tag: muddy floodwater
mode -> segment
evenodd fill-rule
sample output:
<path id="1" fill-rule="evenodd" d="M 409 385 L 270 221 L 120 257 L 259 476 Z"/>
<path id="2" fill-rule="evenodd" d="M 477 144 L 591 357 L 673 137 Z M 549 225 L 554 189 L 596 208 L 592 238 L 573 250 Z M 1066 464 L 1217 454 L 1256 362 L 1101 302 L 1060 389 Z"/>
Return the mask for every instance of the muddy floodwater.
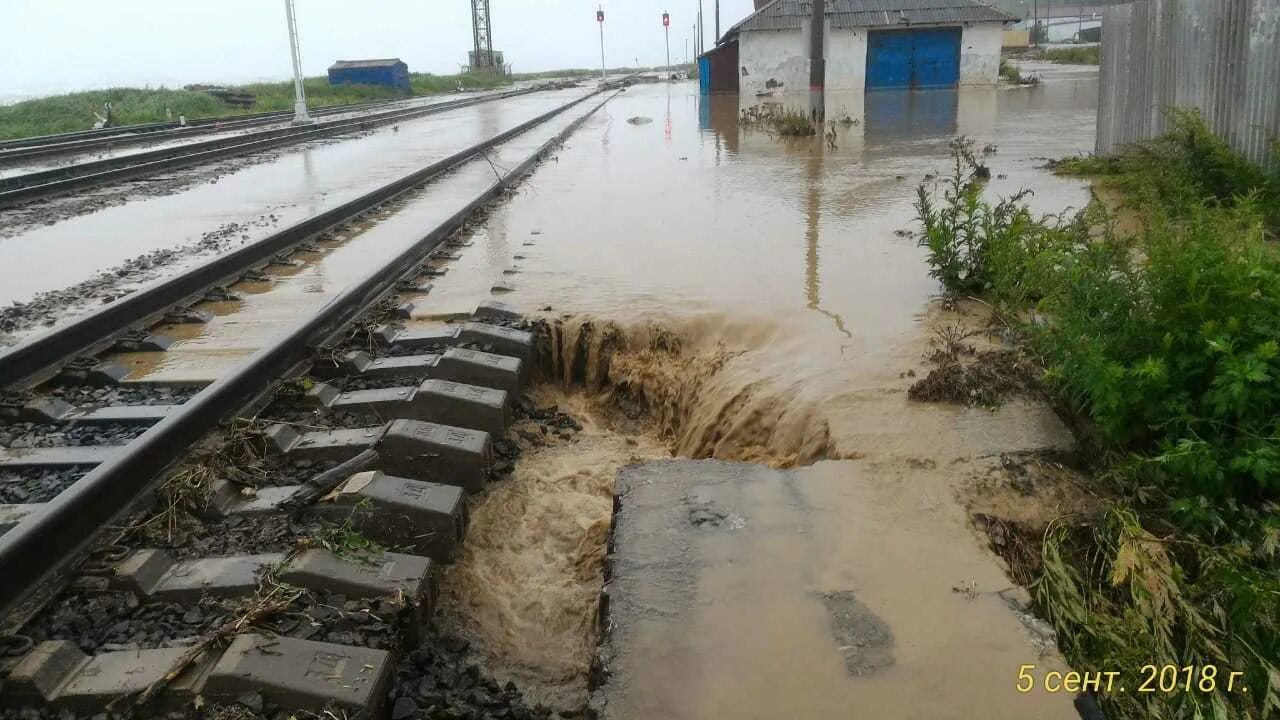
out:
<path id="1" fill-rule="evenodd" d="M 740 112 L 765 98 L 699 97 L 692 83 L 637 85 L 614 99 L 467 236 L 430 294 L 416 297 L 410 325 L 429 326 L 470 313 L 480 301 L 500 298 L 540 322 L 535 409 L 555 408 L 574 422 L 553 432 L 526 419 L 513 436 L 523 450 L 512 474 L 477 499 L 462 557 L 446 574 L 441 622 L 471 639 L 487 670 L 559 710 L 591 703 L 608 717 L 848 717 L 854 710 L 876 717 L 1072 717 L 1069 695 L 1016 695 L 1018 665 L 1060 666 L 1051 631 L 1025 611 L 1025 601 L 970 520 L 975 510 L 1052 514 L 1073 509 L 1066 495 L 1010 494 L 996 481 L 1014 458 L 1071 453 L 1074 439 L 1043 403 L 1015 398 L 995 410 L 913 402 L 906 397 L 936 334 L 951 325 L 981 323 L 981 306 L 940 304 L 913 223 L 916 186 L 932 186 L 951 169 L 950 143 L 969 136 L 992 172 L 992 197 L 1030 188 L 1032 208 L 1048 214 L 1081 207 L 1090 199 L 1084 184 L 1040 170 L 1045 160 L 1092 150 L 1097 96 L 1096 72 L 1046 67 L 1040 86 L 832 96 L 827 107 L 838 123 L 835 140 L 781 138 L 739 124 Z M 446 216 L 466 197 L 493 180 L 494 167 L 480 161 L 328 242 L 294 268 L 271 268 L 269 282 L 240 285 L 241 302 L 219 307 L 211 324 L 160 329 L 180 339 L 169 352 L 121 356 L 139 381 L 207 381 L 221 374 Z M 244 175 L 310 187 L 314 178 L 352 177 L 287 207 L 291 217 L 344 197 L 375 177 L 358 165 L 311 176 L 304 158 L 248 170 Z M 617 483 L 628 493 L 659 509 L 615 537 L 616 612 L 602 641 L 598 612 Z M 379 135 L 319 149 L 339 165 L 358 161 L 348 146 L 392 152 L 396 142 Z M 586 107 L 490 156 L 507 167 Z M 161 224 L 167 199 L 115 208 L 116 217 Z M 183 234 L 249 208 L 234 202 L 182 219 Z M 593 662 L 613 675 L 592 693 L 587 685 Z M 49 236 L 71 252 L 88 239 Z M 518 120 L 513 112 L 490 126 L 489 134 Z M 543 100 L 523 99 L 523 117 Z"/>
<path id="2" fill-rule="evenodd" d="M 744 529 L 738 547 L 729 531 L 715 562 L 687 578 L 697 601 L 669 614 L 655 611 L 626 631 L 618 668 L 646 667 L 597 692 L 612 717 L 800 716 L 846 717 L 853 702 L 887 717 L 1070 717 L 1070 696 L 1014 696 L 1018 663 L 1056 664 L 1051 633 L 1006 596 L 1013 584 L 969 521 L 967 487 L 1001 472 L 1001 455 L 1071 452 L 1073 439 L 1049 407 L 1016 399 L 995 410 L 910 402 L 906 394 L 938 328 L 973 319 L 939 306 L 914 224 L 915 189 L 950 171 L 949 143 L 959 134 L 972 138 L 992 171 L 991 196 L 1032 189 L 1031 207 L 1047 214 L 1081 207 L 1090 199 L 1084 184 L 1040 170 L 1045 160 L 1092 150 L 1098 80 L 1089 70 L 1047 68 L 1039 87 L 872 94 L 830 99 L 829 115 L 847 119 L 834 141 L 782 139 L 738 124 L 739 112 L 758 98 L 700 97 L 689 84 L 637 86 L 609 104 L 471 238 L 474 243 L 436 284 L 411 324 L 430 325 L 494 296 L 549 323 L 537 402 L 569 411 L 585 425 L 576 436 L 527 449 L 510 481 L 497 486 L 478 504 L 462 562 L 450 571 L 445 618 L 476 638 L 491 665 L 558 707 L 582 703 L 599 635 L 595 615 L 616 474 L 622 468 L 674 457 L 748 461 L 762 468 L 816 468 L 789 477 L 817 507 L 807 537 L 765 552 L 771 540 Z M 840 670 L 849 649 L 824 626 L 823 594 L 846 592 L 895 639 L 894 664 L 857 676 Z M 767 512 L 745 522 L 775 522 Z"/>

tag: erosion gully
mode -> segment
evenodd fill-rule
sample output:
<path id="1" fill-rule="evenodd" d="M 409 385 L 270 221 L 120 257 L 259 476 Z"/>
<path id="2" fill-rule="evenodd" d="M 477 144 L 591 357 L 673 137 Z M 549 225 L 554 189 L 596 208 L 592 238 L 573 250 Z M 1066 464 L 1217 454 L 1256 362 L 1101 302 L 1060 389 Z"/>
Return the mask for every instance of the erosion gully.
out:
<path id="1" fill-rule="evenodd" d="M 6 427 L 9 446 L 1 457 L 7 494 L 25 493 L 37 503 L 3 507 L 0 554 L 10 634 L 1 644 L 9 660 L 0 705 L 35 705 L 19 715 L 124 708 L 142 702 L 141 715 L 172 710 L 178 716 L 220 698 L 274 717 L 278 707 L 317 713 L 330 709 L 352 716 L 377 716 L 397 675 L 407 673 L 416 688 L 429 678 L 454 684 L 462 661 L 414 648 L 434 604 L 437 565 L 448 562 L 466 533 L 466 491 L 482 488 L 515 406 L 533 343 L 519 316 L 497 305 L 480 307 L 474 320 L 415 337 L 387 329 L 378 348 L 367 345 L 369 328 L 404 311 L 388 296 L 423 297 L 452 256 L 444 242 L 519 179 L 607 100 L 581 91 L 576 99 L 517 128 L 422 189 L 411 188 L 347 224 L 326 229 L 305 257 L 280 263 L 278 297 L 251 358 L 195 383 L 124 382 L 99 388 L 62 382 L 7 406 L 21 422 Z M 318 636 L 311 621 L 290 639 L 261 634 L 272 617 L 303 612 L 328 607 L 338 614 Z M 318 359 L 332 384 L 382 390 L 335 394 L 306 378 L 268 392 Z M 171 467 L 219 418 L 253 415 L 253 422 L 235 421 L 177 468 Z M 489 683 L 469 702 L 523 708 L 518 693 Z M 86 546 L 89 560 L 70 567 L 70 589 L 58 594 L 57 556 Z M 355 249 L 359 268 L 333 278 L 329 255 Z M 264 480 L 253 491 L 226 481 L 246 470 Z M 157 510 L 146 491 L 167 467 Z M 311 507 L 321 494 L 343 495 L 352 501 Z M 227 291 L 272 294 L 273 288 L 244 284 Z M 306 302 L 285 303 L 300 279 Z M 398 219 L 396 211 L 409 214 L 391 232 L 369 233 Z M 346 358 L 357 349 L 389 359 Z M 79 480 L 69 467 L 95 465 Z M 187 519 L 204 518 L 200 528 L 177 526 Z M 140 516 L 120 516 L 136 499 Z M 177 617 L 167 608 L 193 604 Z M 329 577 L 324 588 L 305 577 Z M 75 402 L 74 417 L 57 416 Z M 240 307 L 242 319 L 261 308 Z"/>
<path id="2" fill-rule="evenodd" d="M 1039 87 L 831 96 L 836 142 L 781 139 L 738 123 L 755 98 L 700 98 L 690 83 L 631 87 L 590 118 L 537 174 L 458 235 L 429 265 L 430 293 L 411 306 L 386 306 L 247 421 L 226 426 L 170 474 L 155 511 L 130 530 L 19 630 L 32 643 L 66 639 L 87 655 L 123 653 L 169 667 L 183 646 L 217 637 L 216 650 L 155 699 L 179 716 L 282 717 L 327 692 L 362 692 L 365 655 L 317 650 L 291 674 L 282 668 L 304 640 L 391 652 L 394 677 L 381 686 L 375 717 L 846 717 L 1079 717 L 1071 696 L 1014 692 L 1021 664 L 1062 668 L 1051 629 L 1036 617 L 974 518 L 1041 519 L 1077 509 L 1070 432 L 1041 398 L 1029 394 L 987 409 L 911 401 L 906 395 L 942 339 L 987 327 L 982 305 L 940 302 L 913 232 L 915 187 L 948 172 L 952 138 L 970 136 L 992 170 L 992 195 L 1030 188 L 1037 211 L 1061 212 L 1089 201 L 1086 187 L 1039 169 L 1045 159 L 1090 150 L 1097 73 L 1048 68 Z M 383 423 L 404 399 L 439 391 L 419 374 L 407 385 L 396 368 L 451 365 L 420 357 L 472 320 L 478 307 L 490 321 L 530 333 L 524 384 L 507 430 L 493 436 L 491 472 L 450 524 L 370 522 L 382 507 L 407 495 L 366 474 L 330 493 L 304 485 L 303 497 L 324 496 L 303 512 L 252 514 L 340 464 L 338 477 L 377 461 L 390 476 L 427 468 L 472 478 L 464 455 L 419 447 Z M 114 355 L 131 373 L 120 389 L 184 393 L 242 361 L 274 331 L 273 312 L 324 301 L 344 280 L 337 254 L 403 219 L 419 227 L 435 218 L 426 196 L 323 241 L 348 243 L 289 268 L 272 268 L 269 284 L 243 283 L 213 322 L 164 329 L 180 339 L 166 351 Z M 298 568 L 317 549 L 341 559 L 380 557 L 370 543 L 410 556 L 465 523 L 466 537 L 417 597 L 433 614 L 428 624 L 383 587 L 364 600 L 355 585 L 312 584 Z M 268 554 L 239 575 L 240 601 L 221 595 L 199 566 L 164 563 Z M 513 356 L 499 332 L 475 347 Z M 228 621 L 240 632 L 278 640 L 225 640 Z M 471 377 L 497 384 L 511 379 L 471 366 Z M 271 687 L 231 683 L 278 672 Z M 999 348 L 999 332 L 984 332 L 971 342 Z M 352 453 L 373 445 L 378 461 Z M 381 363 L 346 354 L 359 347 Z"/>

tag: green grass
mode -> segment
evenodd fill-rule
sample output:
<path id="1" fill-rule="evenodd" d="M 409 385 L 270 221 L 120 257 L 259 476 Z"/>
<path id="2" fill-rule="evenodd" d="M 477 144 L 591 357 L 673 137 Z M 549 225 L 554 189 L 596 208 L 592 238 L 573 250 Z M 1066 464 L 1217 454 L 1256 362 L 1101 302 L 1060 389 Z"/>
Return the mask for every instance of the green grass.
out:
<path id="1" fill-rule="evenodd" d="M 1170 132 L 1155 141 L 1130 147 L 1114 157 L 1074 157 L 1051 163 L 1058 173 L 1094 178 L 1096 184 L 1116 190 L 1130 199 L 1129 205 L 1137 209 L 1178 217 L 1203 205 L 1220 208 L 1230 208 L 1248 202 L 1261 214 L 1267 231 L 1273 235 L 1280 234 L 1280 139 L 1276 144 L 1270 169 L 1261 167 L 1240 156 L 1213 134 L 1194 111 L 1174 109 L 1168 113 Z"/>
<path id="2" fill-rule="evenodd" d="M 1111 211 L 1097 204 L 1071 217 L 1036 217 L 1019 196 L 988 202 L 969 145 L 957 145 L 955 170 L 939 196 L 922 185 L 917 206 L 932 272 L 950 291 L 983 296 L 1017 327 L 1047 370 L 1046 379 L 1068 413 L 1084 418 L 1090 430 L 1098 488 L 1110 506 L 1100 517 L 1063 519 L 1044 533 L 1039 572 L 1032 585 L 1040 612 L 1056 626 L 1060 645 L 1077 671 L 1121 670 L 1132 690 L 1142 665 L 1213 666 L 1222 673 L 1241 672 L 1250 692 L 1111 693 L 1101 698 L 1111 718 L 1267 718 L 1280 711 L 1280 252 L 1273 240 L 1280 171 L 1260 168 L 1237 155 L 1192 113 L 1176 112 L 1168 136 L 1132 149 L 1115 160 L 1076 159 L 1058 164 L 1061 171 L 1093 174 L 1116 191 L 1140 221 L 1134 232 L 1116 233 Z"/>
<path id="3" fill-rule="evenodd" d="M 1042 59 L 1049 62 L 1063 64 L 1096 65 L 1100 64 L 1100 45 L 1095 45 L 1078 47 L 1062 48 L 1046 48 L 1042 54 Z"/>
<path id="4" fill-rule="evenodd" d="M 90 129 L 94 121 L 94 111 L 100 112 L 105 101 L 113 104 L 113 121 L 119 125 L 165 121 L 170 116 L 175 120 L 182 114 L 190 120 L 215 117 L 232 117 L 251 113 L 290 110 L 294 101 L 294 89 L 291 81 L 234 86 L 236 90 L 252 93 L 256 99 L 255 107 L 245 109 L 231 107 L 205 93 L 182 90 L 122 88 L 74 93 L 31 100 L 0 107 L 0 139 L 10 139 Z M 303 80 L 310 107 L 326 107 L 390 99 L 397 97 L 395 90 L 381 86 L 359 85 L 330 86 L 326 77 L 314 77 Z M 509 85 L 510 79 L 484 74 L 470 74 L 443 76 L 415 73 L 410 76 L 414 96 L 453 92 L 461 85 L 468 90 L 487 89 Z"/>

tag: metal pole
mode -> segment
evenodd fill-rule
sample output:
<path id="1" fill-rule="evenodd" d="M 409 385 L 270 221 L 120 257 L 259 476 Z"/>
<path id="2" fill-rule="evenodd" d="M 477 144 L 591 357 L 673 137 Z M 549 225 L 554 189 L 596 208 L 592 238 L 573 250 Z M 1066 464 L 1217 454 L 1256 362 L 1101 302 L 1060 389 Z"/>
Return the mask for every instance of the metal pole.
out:
<path id="1" fill-rule="evenodd" d="M 605 53 L 605 46 L 603 29 L 604 25 L 603 21 L 599 22 L 600 34 L 601 62 L 602 78 L 602 82 L 607 82 L 607 75 Z"/>
<path id="2" fill-rule="evenodd" d="M 825 120 L 825 0 L 813 0 L 813 14 L 810 20 L 810 104 L 812 121 L 820 125 Z"/>
<path id="3" fill-rule="evenodd" d="M 668 81 L 671 76 L 670 38 L 669 26 L 664 28 L 665 32 L 666 48 L 666 70 Z"/>
<path id="4" fill-rule="evenodd" d="M 1035 0 L 1033 4 L 1033 23 L 1031 31 L 1032 46 L 1038 46 L 1037 31 L 1039 24 L 1038 4 L 1038 0 Z"/>
<path id="5" fill-rule="evenodd" d="M 718 45 L 720 37 L 720 0 L 715 0 L 715 36 L 712 43 Z"/>
<path id="6" fill-rule="evenodd" d="M 285 5 L 291 49 L 295 89 L 295 114 L 293 122 L 297 124 L 307 124 L 313 122 L 308 112 L 302 76 L 301 64 L 293 0 L 285 0 Z"/>
<path id="7" fill-rule="evenodd" d="M 697 18 L 697 53 L 700 57 L 705 51 L 705 47 L 703 17 L 703 0 L 699 0 L 699 4 Z"/>

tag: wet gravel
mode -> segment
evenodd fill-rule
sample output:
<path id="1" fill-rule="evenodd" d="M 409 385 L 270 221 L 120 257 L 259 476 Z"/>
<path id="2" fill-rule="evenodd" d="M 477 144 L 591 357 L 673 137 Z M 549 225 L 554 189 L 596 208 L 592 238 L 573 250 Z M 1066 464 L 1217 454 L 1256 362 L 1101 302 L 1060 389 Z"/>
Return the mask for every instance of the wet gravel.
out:
<path id="1" fill-rule="evenodd" d="M 141 435 L 149 429 L 150 425 L 132 424 L 81 425 L 53 425 L 29 423 L 14 423 L 0 427 L 0 446 L 8 448 L 74 447 L 87 446 L 122 445 Z"/>
<path id="2" fill-rule="evenodd" d="M 258 415 L 260 419 L 268 423 L 283 423 L 296 425 L 302 430 L 349 429 L 373 427 L 380 425 L 384 422 L 375 417 L 361 413 L 345 412 L 332 412 L 290 399 L 275 402 Z"/>
<path id="3" fill-rule="evenodd" d="M 37 643 L 52 640 L 65 640 L 73 642 L 85 653 L 92 654 L 180 645 L 182 640 L 196 638 L 209 632 L 236 616 L 237 601 L 206 598 L 189 605 L 173 603 L 141 601 L 130 592 L 85 593 L 72 591 L 62 594 L 24 627 L 22 632 Z"/>
<path id="4" fill-rule="evenodd" d="M 395 377 L 379 377 L 347 376 L 325 379 L 317 379 L 316 382 L 322 382 L 330 385 L 342 392 L 348 392 L 418 386 L 423 382 L 423 378 L 411 376 Z"/>
<path id="5" fill-rule="evenodd" d="M 36 228 L 140 199 L 172 195 L 202 184 L 215 184 L 223 177 L 252 166 L 276 161 L 286 151 L 292 151 L 328 142 L 316 141 L 258 153 L 253 155 L 230 159 L 192 168 L 181 168 L 139 180 L 127 181 L 82 191 L 69 195 L 36 200 L 0 212 L 0 238 L 16 236 Z"/>
<path id="6" fill-rule="evenodd" d="M 48 502 L 91 470 L 88 466 L 72 468 L 40 469 L 20 469 L 0 471 L 0 504 L 27 504 Z"/>
<path id="7" fill-rule="evenodd" d="M 103 270 L 86 280 L 68 287 L 39 294 L 25 302 L 17 302 L 0 309 L 0 344 L 12 344 L 4 338 L 7 334 L 55 325 L 60 320 L 75 314 L 83 313 L 136 291 L 143 284 L 162 276 L 164 268 L 202 256 L 218 254 L 247 243 L 251 238 L 250 230 L 264 227 L 274 227 L 280 221 L 275 214 L 267 214 L 242 223 L 227 223 L 203 234 L 199 240 L 176 247 L 157 250 L 128 259 L 116 266 Z"/>
<path id="8" fill-rule="evenodd" d="M 132 547 L 161 549 L 180 559 L 195 559 L 246 554 L 286 552 L 296 547 L 300 539 L 315 535 L 326 527 L 322 522 L 304 518 L 296 519 L 283 515 L 236 515 L 223 519 L 204 522 L 184 513 L 180 513 L 175 517 L 159 519 L 126 543 Z"/>
<path id="9" fill-rule="evenodd" d="M 146 385 L 100 387 L 90 386 L 58 386 L 51 389 L 49 394 L 81 409 L 93 409 L 107 406 L 130 405 L 143 405 L 150 406 L 183 404 L 198 393 L 201 388 L 195 387 L 173 387 Z"/>
<path id="10" fill-rule="evenodd" d="M 533 720 L 553 717 L 551 709 L 526 703 L 520 690 L 512 683 L 500 685 L 485 673 L 482 667 L 468 660 L 468 643 L 460 638 L 432 633 L 417 649 L 406 654 L 397 667 L 392 689 L 387 693 L 387 715 L 394 720 L 425 720 L 439 718 L 450 718 L 456 720 Z M 586 717 L 580 714 L 560 712 L 557 716 L 565 718 Z"/>

